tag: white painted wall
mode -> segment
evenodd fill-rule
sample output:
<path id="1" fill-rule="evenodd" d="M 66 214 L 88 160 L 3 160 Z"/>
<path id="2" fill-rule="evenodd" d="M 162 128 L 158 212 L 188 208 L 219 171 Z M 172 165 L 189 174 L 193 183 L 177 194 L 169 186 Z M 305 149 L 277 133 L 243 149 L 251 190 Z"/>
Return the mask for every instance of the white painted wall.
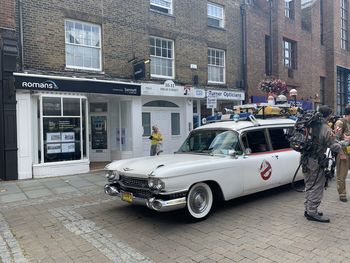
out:
<path id="1" fill-rule="evenodd" d="M 17 108 L 17 136 L 18 158 L 18 179 L 25 179 L 32 178 L 33 149 L 32 141 L 33 135 L 33 129 L 31 119 L 32 121 L 31 97 L 31 93 L 26 93 L 16 92 Z"/>
<path id="2" fill-rule="evenodd" d="M 189 126 L 192 130 L 193 126 L 193 116 L 192 99 L 188 98 L 175 97 L 155 96 L 142 96 L 142 105 L 148 102 L 156 100 L 163 100 L 172 102 L 178 105 L 180 108 L 154 107 L 142 107 L 142 112 L 151 112 L 151 125 L 157 125 L 164 138 L 163 145 L 163 153 L 172 153 L 178 150 L 189 133 Z M 171 135 L 171 112 L 180 112 L 180 135 Z M 142 150 L 143 156 L 149 155 L 150 151 L 150 140 L 146 137 L 142 137 Z M 141 130 L 142 128 L 142 114 L 141 116 Z"/>

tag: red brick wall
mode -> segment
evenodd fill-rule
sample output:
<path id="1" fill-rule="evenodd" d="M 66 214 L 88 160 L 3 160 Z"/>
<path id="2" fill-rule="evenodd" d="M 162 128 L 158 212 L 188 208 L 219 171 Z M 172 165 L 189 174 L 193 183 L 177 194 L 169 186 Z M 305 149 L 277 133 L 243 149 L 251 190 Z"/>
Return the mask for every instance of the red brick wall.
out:
<path id="1" fill-rule="evenodd" d="M 15 28 L 15 1 L 13 0 L 0 0 L 0 27 L 4 28 L 13 29 Z"/>

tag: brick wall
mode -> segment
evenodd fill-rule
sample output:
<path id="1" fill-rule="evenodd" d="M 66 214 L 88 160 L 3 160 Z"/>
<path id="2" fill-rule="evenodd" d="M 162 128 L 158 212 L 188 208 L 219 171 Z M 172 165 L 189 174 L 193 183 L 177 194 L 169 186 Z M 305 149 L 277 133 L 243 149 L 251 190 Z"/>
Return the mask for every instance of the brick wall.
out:
<path id="1" fill-rule="evenodd" d="M 0 0 L 0 26 L 1 28 L 14 29 L 15 27 L 15 1 L 11 0 Z"/>
<path id="2" fill-rule="evenodd" d="M 200 86 L 207 86 L 207 47 L 222 49 L 226 51 L 226 83 L 223 87 L 234 88 L 237 80 L 241 80 L 242 76 L 241 63 L 241 34 L 239 1 L 218 0 L 214 1 L 225 6 L 225 29 L 220 29 L 207 26 L 207 2 L 194 0 L 174 0 L 173 15 L 166 15 L 150 10 L 149 1 L 141 0 L 126 1 L 118 0 L 110 1 L 106 0 L 100 1 L 86 0 L 71 1 L 39 0 L 39 1 L 23 1 L 24 47 L 24 66 L 25 70 L 58 72 L 69 75 L 94 75 L 98 77 L 112 77 L 126 79 L 130 79 L 132 74 L 132 66 L 127 62 L 135 56 L 140 59 L 149 58 L 149 35 L 172 39 L 175 46 L 175 82 L 183 84 L 191 84 L 194 75 L 198 75 Z M 103 53 L 102 64 L 103 72 L 91 72 L 73 71 L 65 68 L 65 42 L 64 21 L 68 18 L 99 24 L 102 28 L 102 47 Z M 198 68 L 195 72 L 190 69 L 190 64 L 197 64 Z M 149 71 L 149 64 L 146 69 Z"/>
<path id="3" fill-rule="evenodd" d="M 310 100 L 314 102 L 320 92 L 320 76 L 326 76 L 326 48 L 320 44 L 320 19 L 319 4 L 317 1 L 311 8 L 301 10 L 301 1 L 295 1 L 294 6 L 294 18 L 292 19 L 285 17 L 283 1 L 273 1 L 272 17 L 273 59 L 273 76 L 280 78 L 286 82 L 288 86 L 298 89 L 298 99 Z M 268 1 L 256 0 L 254 5 L 251 5 L 248 9 L 247 17 L 248 21 L 248 51 L 249 95 L 265 95 L 257 89 L 258 83 L 265 77 L 265 35 L 269 35 L 269 8 Z M 297 67 L 293 71 L 293 77 L 289 77 L 288 70 L 283 63 L 283 39 L 287 39 L 295 42 L 297 49 Z M 312 19 L 307 18 L 312 16 Z"/>

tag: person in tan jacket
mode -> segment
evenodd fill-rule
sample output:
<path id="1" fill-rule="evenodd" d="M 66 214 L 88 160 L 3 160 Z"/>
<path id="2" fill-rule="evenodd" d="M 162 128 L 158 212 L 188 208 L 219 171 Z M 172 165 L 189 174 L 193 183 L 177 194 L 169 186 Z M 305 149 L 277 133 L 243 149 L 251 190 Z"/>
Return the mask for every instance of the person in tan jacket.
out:
<path id="1" fill-rule="evenodd" d="M 340 201 L 347 202 L 346 183 L 346 178 L 348 173 L 350 162 L 350 146 L 346 146 L 348 147 L 343 147 L 337 156 L 336 162 L 336 166 L 337 188 L 338 192 Z M 350 137 L 350 105 L 347 105 L 345 109 L 343 118 L 339 119 L 335 124 L 334 130 L 338 140 L 343 140 Z"/>

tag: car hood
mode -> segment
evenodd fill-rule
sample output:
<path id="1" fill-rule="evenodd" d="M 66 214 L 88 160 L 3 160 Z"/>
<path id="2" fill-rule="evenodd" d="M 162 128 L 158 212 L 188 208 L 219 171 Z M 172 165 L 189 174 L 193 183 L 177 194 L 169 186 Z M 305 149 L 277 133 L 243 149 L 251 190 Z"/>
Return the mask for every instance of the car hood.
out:
<path id="1" fill-rule="evenodd" d="M 203 169 L 207 169 L 204 167 L 210 167 L 211 163 L 217 163 L 217 159 L 224 159 L 222 158 L 213 156 L 196 154 L 170 154 L 166 155 L 153 156 L 137 158 L 115 161 L 106 166 L 105 170 L 115 170 L 122 174 L 139 177 L 147 177 L 151 174 L 159 173 L 163 174 L 170 169 L 174 169 L 178 170 L 185 167 L 192 166 L 200 167 Z"/>

